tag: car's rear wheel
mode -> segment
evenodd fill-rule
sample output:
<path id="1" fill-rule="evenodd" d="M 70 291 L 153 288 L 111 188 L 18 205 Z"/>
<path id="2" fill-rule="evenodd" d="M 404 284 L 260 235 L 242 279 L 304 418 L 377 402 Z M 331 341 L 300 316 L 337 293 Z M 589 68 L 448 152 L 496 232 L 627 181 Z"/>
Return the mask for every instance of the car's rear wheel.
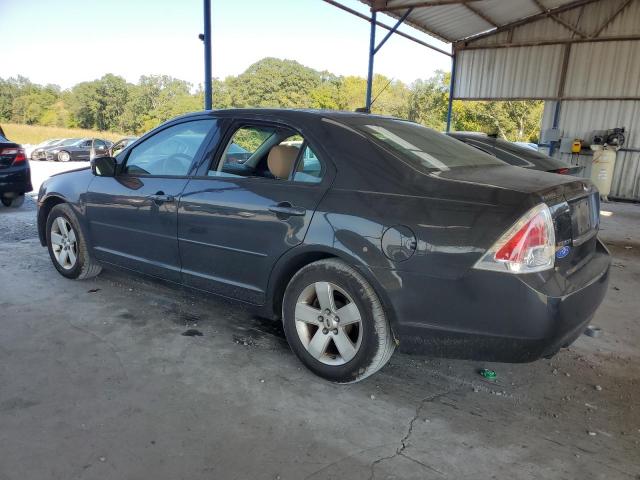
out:
<path id="1" fill-rule="evenodd" d="M 283 302 L 283 318 L 285 333 L 292 350 L 309 369 L 323 378 L 340 383 L 356 382 L 374 373 L 386 364 L 395 348 L 392 331 L 379 298 L 371 286 L 360 273 L 342 261 L 335 259 L 327 259 L 314 262 L 302 268 L 291 280 L 286 290 Z"/>
<path id="2" fill-rule="evenodd" d="M 65 151 L 60 151 L 57 156 L 59 162 L 66 162 L 70 161 L 71 157 L 69 152 Z"/>
<path id="3" fill-rule="evenodd" d="M 24 203 L 24 194 L 21 194 L 16 196 L 12 197 L 3 196 L 1 199 L 2 204 L 6 207 L 13 208 L 17 208 L 21 207 Z"/>
<path id="4" fill-rule="evenodd" d="M 75 279 L 85 279 L 93 277 L 100 273 L 102 268 L 91 256 L 85 239 L 75 214 L 68 204 L 59 204 L 52 209 L 48 216 L 46 229 L 48 250 L 52 261 L 59 273 L 68 278 Z"/>

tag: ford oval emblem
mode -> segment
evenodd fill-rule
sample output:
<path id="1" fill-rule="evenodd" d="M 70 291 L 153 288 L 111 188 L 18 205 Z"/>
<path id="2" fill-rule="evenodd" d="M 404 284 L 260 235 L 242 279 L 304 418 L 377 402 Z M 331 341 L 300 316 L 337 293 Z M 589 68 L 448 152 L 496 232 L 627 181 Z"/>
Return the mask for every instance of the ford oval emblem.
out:
<path id="1" fill-rule="evenodd" d="M 560 259 L 564 258 L 568 255 L 570 251 L 570 247 L 568 246 L 564 246 L 557 250 L 556 254 L 556 258 Z"/>

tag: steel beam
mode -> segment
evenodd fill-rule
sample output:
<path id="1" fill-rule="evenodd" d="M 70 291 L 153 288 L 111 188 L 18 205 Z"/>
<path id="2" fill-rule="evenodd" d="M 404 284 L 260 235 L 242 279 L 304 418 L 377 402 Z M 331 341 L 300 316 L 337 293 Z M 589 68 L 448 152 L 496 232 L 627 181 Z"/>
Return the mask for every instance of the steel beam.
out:
<path id="1" fill-rule="evenodd" d="M 449 90 L 448 106 L 446 124 L 446 133 L 450 132 L 451 121 L 452 115 L 452 106 L 455 93 L 456 67 L 456 55 L 454 50 L 454 55 L 452 56 L 450 81 Z"/>
<path id="2" fill-rule="evenodd" d="M 204 91 L 204 106 L 205 110 L 212 110 L 212 75 L 211 40 L 211 0 L 204 0 L 204 34 L 203 38 L 204 46 L 204 64 L 205 68 Z"/>
<path id="3" fill-rule="evenodd" d="M 375 6 L 376 2 L 372 2 L 372 9 L 379 12 L 403 10 L 407 8 L 422 8 L 452 5 L 461 4 L 465 4 L 479 1 L 481 0 L 432 0 L 428 1 L 417 1 L 409 4 L 395 5 L 389 5 L 385 4 L 381 6 Z"/>
<path id="4" fill-rule="evenodd" d="M 417 38 L 398 30 L 394 33 L 418 44 L 447 56 L 452 56 L 452 54 L 429 44 Z M 367 16 L 338 2 L 334 0 L 323 0 L 324 2 L 336 7 L 351 14 L 368 22 L 370 22 L 370 18 Z M 387 30 L 391 30 L 392 27 L 379 21 L 376 21 L 376 25 Z"/>
<path id="5" fill-rule="evenodd" d="M 375 51 L 375 40 L 376 18 L 376 13 L 374 10 L 371 14 L 370 25 L 370 33 L 369 54 L 368 73 L 367 80 L 366 97 L 365 108 L 367 112 L 370 112 L 371 106 L 372 89 L 373 75 L 373 70 Z"/>
<path id="6" fill-rule="evenodd" d="M 455 44 L 454 47 L 457 50 L 487 50 L 505 48 L 512 48 L 538 46 L 570 44 L 586 43 L 605 42 L 628 41 L 635 41 L 640 40 L 640 35 L 624 35 L 622 36 L 598 37 L 546 40 L 527 41 L 515 43 L 503 43 L 484 45 L 474 45 L 473 43 L 469 45 L 465 45 L 465 42 L 460 42 Z"/>
<path id="7" fill-rule="evenodd" d="M 494 30 L 473 36 L 460 41 L 460 42 L 471 41 L 492 36 L 498 33 L 509 30 L 515 27 L 527 24 L 545 18 L 550 14 L 555 14 L 570 10 L 591 3 L 601 0 L 574 0 L 573 2 L 559 6 L 537 14 L 529 16 L 524 18 L 501 26 Z"/>
<path id="8" fill-rule="evenodd" d="M 627 1 L 622 4 L 621 4 L 619 8 L 610 16 L 592 36 L 593 37 L 597 37 L 616 17 L 633 1 L 631 0 L 625 0 Z"/>
<path id="9" fill-rule="evenodd" d="M 410 14 L 413 10 L 413 7 L 408 9 L 390 30 L 377 46 L 375 48 L 373 52 L 375 55 L 380 49 L 392 35 L 396 32 L 399 27 L 405 20 Z"/>

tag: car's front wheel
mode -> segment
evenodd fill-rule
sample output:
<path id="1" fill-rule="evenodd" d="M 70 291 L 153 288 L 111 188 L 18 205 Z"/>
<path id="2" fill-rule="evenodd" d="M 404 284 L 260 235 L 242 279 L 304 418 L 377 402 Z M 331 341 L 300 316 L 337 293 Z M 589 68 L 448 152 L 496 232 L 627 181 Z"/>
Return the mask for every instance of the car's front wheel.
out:
<path id="1" fill-rule="evenodd" d="M 18 208 L 22 206 L 24 203 L 24 194 L 23 194 L 12 197 L 8 197 L 4 196 L 1 199 L 2 204 L 6 207 L 14 208 Z"/>
<path id="2" fill-rule="evenodd" d="M 59 204 L 52 208 L 47 219 L 47 226 L 46 230 L 48 250 L 53 264 L 60 274 L 71 279 L 86 279 L 96 276 L 101 272 L 102 268 L 91 256 L 85 239 L 75 214 L 68 204 Z"/>
<path id="3" fill-rule="evenodd" d="M 371 286 L 361 274 L 345 263 L 336 259 L 327 259 L 314 262 L 302 268 L 291 280 L 286 290 L 283 302 L 283 318 L 285 334 L 292 349 L 303 363 L 312 371 L 323 378 L 340 383 L 347 383 L 359 381 L 374 373 L 385 365 L 395 349 L 393 334 L 379 298 Z"/>
<path id="4" fill-rule="evenodd" d="M 65 151 L 60 151 L 57 155 L 57 157 L 58 161 L 62 162 L 66 162 L 70 161 L 71 157 L 69 152 Z"/>

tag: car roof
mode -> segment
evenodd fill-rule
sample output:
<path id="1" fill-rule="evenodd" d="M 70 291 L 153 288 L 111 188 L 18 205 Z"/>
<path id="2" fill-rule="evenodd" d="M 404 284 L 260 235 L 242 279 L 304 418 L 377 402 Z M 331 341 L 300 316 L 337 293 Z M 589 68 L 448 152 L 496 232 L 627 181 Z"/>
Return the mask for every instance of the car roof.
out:
<path id="1" fill-rule="evenodd" d="M 356 112 L 332 110 L 316 109 L 275 108 L 231 108 L 225 109 L 208 110 L 188 113 L 173 119 L 195 117 L 208 113 L 224 116 L 247 115 L 271 115 L 283 118 L 290 118 L 292 119 L 304 117 L 321 119 L 322 118 L 328 118 L 340 121 L 344 121 L 348 123 L 348 119 L 357 119 L 370 118 L 403 121 L 408 121 L 396 117 L 374 114 Z"/>

